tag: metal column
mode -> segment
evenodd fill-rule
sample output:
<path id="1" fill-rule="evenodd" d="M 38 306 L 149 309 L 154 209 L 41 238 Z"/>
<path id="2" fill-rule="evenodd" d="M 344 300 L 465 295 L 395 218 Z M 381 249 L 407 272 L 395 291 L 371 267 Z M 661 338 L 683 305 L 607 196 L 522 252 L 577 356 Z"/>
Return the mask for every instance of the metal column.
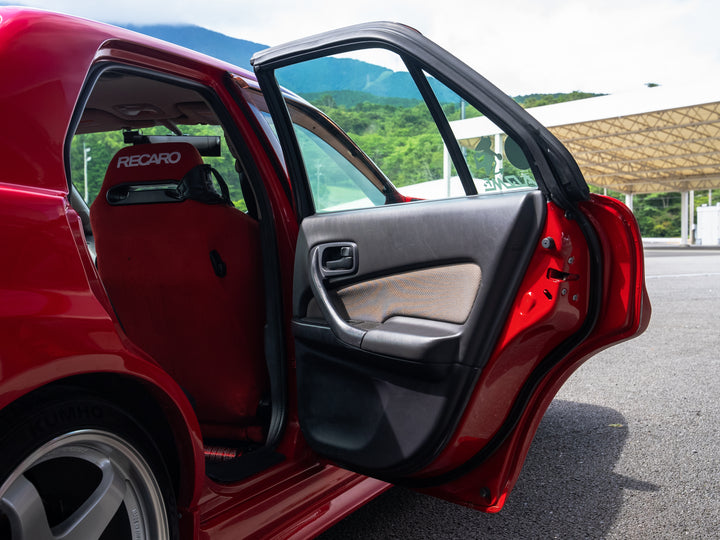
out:
<path id="1" fill-rule="evenodd" d="M 625 203 L 628 208 L 632 211 L 633 209 L 633 195 L 634 194 L 630 193 L 625 195 Z"/>
<path id="2" fill-rule="evenodd" d="M 451 168 L 452 164 L 450 156 L 447 147 L 443 144 L 443 177 L 446 183 L 447 193 L 447 198 L 451 197 Z"/>
<path id="3" fill-rule="evenodd" d="M 688 244 L 688 205 L 689 207 L 688 198 L 688 191 L 681 191 L 681 235 L 680 242 L 683 246 Z"/>
<path id="4" fill-rule="evenodd" d="M 689 193 L 689 242 L 692 246 L 695 242 L 695 213 L 694 194 L 694 190 L 690 190 Z"/>

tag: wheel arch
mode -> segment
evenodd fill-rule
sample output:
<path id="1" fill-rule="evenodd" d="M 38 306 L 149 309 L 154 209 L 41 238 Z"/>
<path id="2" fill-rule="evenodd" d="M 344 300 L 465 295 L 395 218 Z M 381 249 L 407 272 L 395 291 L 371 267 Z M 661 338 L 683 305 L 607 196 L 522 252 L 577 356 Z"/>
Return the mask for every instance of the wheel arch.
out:
<path id="1" fill-rule="evenodd" d="M 31 405 L 69 395 L 101 398 L 126 411 L 142 426 L 155 444 L 168 472 L 179 509 L 186 509 L 193 506 L 200 488 L 199 478 L 205 473 L 197 468 L 204 463 L 197 449 L 202 447 L 187 424 L 182 413 L 163 390 L 145 381 L 127 375 L 114 373 L 90 373 L 70 376 L 50 382 L 21 396 L 0 411 L 0 420 Z M 194 474 L 181 474 L 192 469 Z"/>

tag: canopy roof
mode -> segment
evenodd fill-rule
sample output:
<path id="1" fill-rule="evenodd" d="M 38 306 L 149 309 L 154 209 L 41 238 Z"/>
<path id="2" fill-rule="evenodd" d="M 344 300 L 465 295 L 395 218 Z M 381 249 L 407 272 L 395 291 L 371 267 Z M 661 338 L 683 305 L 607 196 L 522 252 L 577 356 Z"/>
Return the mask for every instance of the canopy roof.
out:
<path id="1" fill-rule="evenodd" d="M 578 163 L 588 183 L 627 194 L 720 188 L 720 87 L 675 88 L 663 87 L 646 88 L 639 92 L 610 95 L 526 109 L 566 145 Z M 484 116 L 452 122 L 452 129 L 463 146 L 475 147 L 481 136 L 495 135 L 499 129 Z"/>

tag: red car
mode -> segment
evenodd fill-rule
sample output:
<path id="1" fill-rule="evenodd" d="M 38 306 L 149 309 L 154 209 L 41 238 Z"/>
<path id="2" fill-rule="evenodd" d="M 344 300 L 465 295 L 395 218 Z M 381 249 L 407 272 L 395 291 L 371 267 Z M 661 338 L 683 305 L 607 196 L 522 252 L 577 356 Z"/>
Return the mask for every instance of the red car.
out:
<path id="1" fill-rule="evenodd" d="M 0 138 L 0 538 L 304 538 L 318 534 L 394 483 L 488 512 L 498 511 L 514 485 L 541 417 L 562 383 L 593 352 L 642 333 L 649 319 L 640 235 L 631 211 L 614 199 L 591 194 L 570 153 L 525 111 L 475 72 L 412 29 L 391 23 L 359 25 L 272 48 L 253 57 L 254 74 L 182 48 L 111 26 L 34 10 L 2 8 L 0 12 L 1 133 Z M 371 81 L 376 86 L 398 76 L 416 97 L 412 110 L 424 116 L 431 133 L 420 140 L 408 122 L 406 151 L 435 156 L 424 177 L 402 163 L 383 163 L 382 128 L 359 133 L 277 85 L 308 67 L 342 81 L 351 75 L 328 61 L 356 49 L 376 49 L 404 67 Z M 498 130 L 475 141 L 457 141 L 450 121 L 455 119 L 457 98 L 487 117 Z"/>

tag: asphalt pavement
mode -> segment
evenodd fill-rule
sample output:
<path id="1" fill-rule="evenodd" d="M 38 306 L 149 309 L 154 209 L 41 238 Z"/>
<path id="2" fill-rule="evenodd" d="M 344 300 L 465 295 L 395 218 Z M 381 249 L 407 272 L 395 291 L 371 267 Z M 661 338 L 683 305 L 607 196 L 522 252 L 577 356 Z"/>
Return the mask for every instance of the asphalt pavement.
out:
<path id="1" fill-rule="evenodd" d="M 646 280 L 653 308 L 651 324 L 642 336 L 597 354 L 572 375 L 549 408 L 536 435 L 518 482 L 500 514 L 488 515 L 399 488 L 392 489 L 330 529 L 321 539 L 450 538 L 514 539 L 581 538 L 641 539 L 656 538 L 720 538 L 720 303 L 720 250 L 646 249 Z"/>

